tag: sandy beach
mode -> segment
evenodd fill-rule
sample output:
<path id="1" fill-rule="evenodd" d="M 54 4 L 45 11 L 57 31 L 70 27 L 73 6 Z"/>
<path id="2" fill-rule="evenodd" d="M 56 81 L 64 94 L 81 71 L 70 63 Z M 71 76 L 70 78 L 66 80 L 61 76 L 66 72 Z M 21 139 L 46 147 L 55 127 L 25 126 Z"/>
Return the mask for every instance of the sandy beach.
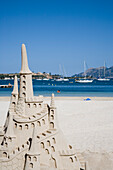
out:
<path id="1" fill-rule="evenodd" d="M 76 150 L 82 153 L 86 160 L 89 164 L 89 169 L 92 170 L 106 170 L 113 169 L 113 98 L 97 97 L 92 97 L 90 101 L 84 101 L 85 97 L 56 97 L 55 99 L 55 103 L 57 108 L 57 112 L 59 125 L 65 136 L 67 140 L 72 146 L 76 148 Z M 4 124 L 10 100 L 10 97 L 0 97 L 0 127 Z M 50 97 L 46 97 L 45 96 L 44 101 L 48 103 L 50 102 Z"/>

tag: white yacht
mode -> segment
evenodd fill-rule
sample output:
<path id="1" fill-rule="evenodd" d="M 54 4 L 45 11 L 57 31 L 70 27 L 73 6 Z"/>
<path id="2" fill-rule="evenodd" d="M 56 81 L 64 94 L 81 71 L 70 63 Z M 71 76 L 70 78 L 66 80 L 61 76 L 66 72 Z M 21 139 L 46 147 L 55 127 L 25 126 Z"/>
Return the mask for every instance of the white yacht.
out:
<path id="1" fill-rule="evenodd" d="M 105 78 L 106 70 L 106 65 L 104 61 L 104 69 L 103 67 L 104 71 L 104 78 L 102 78 L 101 79 L 100 72 L 100 67 L 99 70 L 99 76 L 100 78 L 96 79 L 99 81 L 110 81 L 110 79 L 109 78 Z"/>
<path id="2" fill-rule="evenodd" d="M 11 78 L 9 77 L 5 77 L 4 80 L 11 80 Z"/>
<path id="3" fill-rule="evenodd" d="M 50 79 L 45 78 L 42 80 L 47 81 Z"/>
<path id="4" fill-rule="evenodd" d="M 77 80 L 76 81 L 76 82 L 81 83 L 92 83 L 93 81 L 93 79 L 87 79 L 86 76 L 86 64 L 84 60 L 84 78 Z"/>
<path id="5" fill-rule="evenodd" d="M 64 64 L 63 67 L 61 67 L 61 64 L 59 64 L 59 70 L 60 70 L 61 77 L 57 79 L 56 79 L 56 81 L 69 81 L 69 79 L 63 77 L 67 77 L 67 75 L 65 69 L 64 69 Z M 63 69 L 62 68 L 63 68 Z M 65 75 L 65 76 L 64 76 Z"/>
<path id="6" fill-rule="evenodd" d="M 100 78 L 96 80 L 100 81 L 110 81 L 110 79 L 106 78 Z"/>
<path id="7" fill-rule="evenodd" d="M 55 80 L 57 81 L 69 81 L 69 79 L 61 78 L 57 79 Z"/>
<path id="8" fill-rule="evenodd" d="M 40 79 L 35 79 L 39 81 L 43 79 L 38 78 Z"/>
<path id="9" fill-rule="evenodd" d="M 93 79 L 81 79 L 76 82 L 80 83 L 92 83 L 93 81 Z"/>

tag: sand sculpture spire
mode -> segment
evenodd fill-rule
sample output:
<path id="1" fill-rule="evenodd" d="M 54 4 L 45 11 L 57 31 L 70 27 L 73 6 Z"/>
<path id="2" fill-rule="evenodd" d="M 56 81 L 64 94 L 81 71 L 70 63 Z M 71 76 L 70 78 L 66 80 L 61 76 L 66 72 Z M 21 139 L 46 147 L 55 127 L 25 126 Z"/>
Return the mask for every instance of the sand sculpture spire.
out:
<path id="1" fill-rule="evenodd" d="M 52 93 L 50 107 L 50 129 L 57 129 L 58 128 L 57 121 L 57 117 L 55 104 L 54 97 L 54 93 Z"/>
<path id="2" fill-rule="evenodd" d="M 12 95 L 17 95 L 18 93 L 18 83 L 17 76 L 15 76 L 14 81 L 14 86 L 13 90 Z"/>
<path id="3" fill-rule="evenodd" d="M 51 101 L 50 107 L 55 108 L 54 96 L 54 92 L 53 94 L 52 92 Z"/>
<path id="4" fill-rule="evenodd" d="M 15 109 L 17 104 L 18 98 L 18 83 L 17 76 L 15 76 L 14 81 L 14 85 L 12 94 L 10 104 L 9 110 L 13 112 L 14 112 Z"/>
<path id="5" fill-rule="evenodd" d="M 24 74 L 29 73 L 27 74 L 32 73 L 29 68 L 28 66 L 28 62 L 27 55 L 26 48 L 24 44 L 22 44 L 21 51 L 21 69 L 20 73 L 23 73 L 21 74 L 26 73 Z"/>
<path id="6" fill-rule="evenodd" d="M 22 100 L 22 98 L 24 99 L 33 98 L 33 94 L 32 79 L 32 73 L 29 68 L 28 65 L 27 55 L 26 48 L 24 44 L 22 44 L 21 51 L 21 57 L 22 59 L 21 64 L 20 79 L 20 91 L 19 96 Z"/>

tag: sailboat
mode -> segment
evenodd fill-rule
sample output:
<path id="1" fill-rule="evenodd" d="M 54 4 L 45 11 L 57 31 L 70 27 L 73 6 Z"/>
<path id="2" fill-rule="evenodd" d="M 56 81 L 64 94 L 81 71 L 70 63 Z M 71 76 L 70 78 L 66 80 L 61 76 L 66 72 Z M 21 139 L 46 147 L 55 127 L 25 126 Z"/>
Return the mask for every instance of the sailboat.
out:
<path id="1" fill-rule="evenodd" d="M 104 78 L 102 78 L 101 79 L 100 72 L 100 67 L 99 70 L 99 76 L 100 78 L 96 79 L 99 81 L 110 81 L 110 79 L 106 78 L 105 77 L 106 67 L 106 63 L 104 61 Z"/>
<path id="2" fill-rule="evenodd" d="M 86 76 L 86 64 L 84 60 L 84 78 L 82 79 L 77 80 L 78 83 L 92 83 L 93 81 L 93 79 L 87 79 Z"/>
<path id="3" fill-rule="evenodd" d="M 66 75 L 66 73 L 63 65 L 63 76 L 62 76 L 58 79 L 55 80 L 58 81 L 69 81 L 69 79 L 64 78 L 64 73 Z M 62 69 L 60 63 L 59 66 L 60 72 L 62 75 Z M 68 76 L 66 76 L 66 77 L 67 77 Z"/>
<path id="4" fill-rule="evenodd" d="M 63 81 L 69 81 L 69 79 L 65 78 L 64 79 L 64 74 L 67 78 L 67 75 L 63 64 Z"/>

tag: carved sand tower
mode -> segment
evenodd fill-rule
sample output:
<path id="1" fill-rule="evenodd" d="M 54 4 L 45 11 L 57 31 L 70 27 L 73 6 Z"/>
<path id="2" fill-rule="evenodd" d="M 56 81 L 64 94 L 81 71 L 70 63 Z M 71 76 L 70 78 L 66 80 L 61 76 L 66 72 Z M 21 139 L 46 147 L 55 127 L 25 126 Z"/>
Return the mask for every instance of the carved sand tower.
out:
<path id="1" fill-rule="evenodd" d="M 43 96 L 39 96 L 37 97 L 33 95 L 32 78 L 32 73 L 29 68 L 28 65 L 26 49 L 24 44 L 22 44 L 21 54 L 22 58 L 22 61 L 20 75 L 20 88 L 18 93 L 18 83 L 17 78 L 15 75 L 14 88 L 12 94 L 9 108 L 5 124 L 2 130 L 0 138 L 1 143 L 0 148 L 0 170 L 16 170 L 14 169 L 21 170 L 52 170 L 56 169 L 61 170 L 86 170 L 86 165 L 80 153 L 77 153 L 75 149 L 72 149 L 72 147 L 66 143 L 65 139 L 57 124 L 57 116 L 55 104 L 54 99 L 54 94 L 52 94 L 50 106 L 43 102 Z"/>

